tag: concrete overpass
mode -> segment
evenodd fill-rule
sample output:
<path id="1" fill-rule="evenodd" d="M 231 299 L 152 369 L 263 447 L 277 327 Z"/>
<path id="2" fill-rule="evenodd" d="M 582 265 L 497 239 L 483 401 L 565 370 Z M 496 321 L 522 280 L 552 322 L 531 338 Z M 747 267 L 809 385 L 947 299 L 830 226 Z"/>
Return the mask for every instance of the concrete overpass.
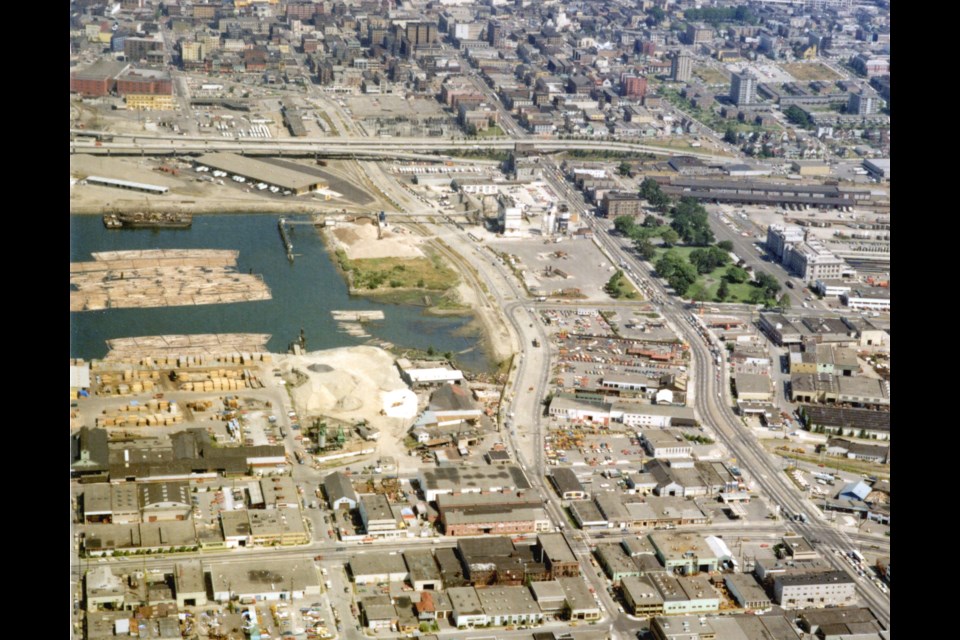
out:
<path id="1" fill-rule="evenodd" d="M 102 155 L 187 155 L 219 151 L 239 153 L 247 155 L 294 156 L 357 156 L 436 160 L 437 156 L 428 153 L 489 150 L 511 151 L 519 144 L 528 144 L 538 151 L 551 152 L 574 150 L 646 153 L 663 156 L 690 156 L 712 163 L 736 163 L 736 158 L 670 149 L 636 143 L 598 140 L 570 140 L 529 138 L 478 140 L 406 138 L 373 139 L 369 138 L 334 138 L 248 139 L 239 140 L 221 139 L 197 136 L 125 135 L 101 131 L 72 129 L 71 152 Z"/>

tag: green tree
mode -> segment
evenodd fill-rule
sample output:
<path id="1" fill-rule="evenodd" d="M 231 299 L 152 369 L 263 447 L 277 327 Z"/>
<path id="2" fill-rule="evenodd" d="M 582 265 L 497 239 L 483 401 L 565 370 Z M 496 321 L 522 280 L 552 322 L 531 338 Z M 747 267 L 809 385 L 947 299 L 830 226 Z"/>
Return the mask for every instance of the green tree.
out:
<path id="1" fill-rule="evenodd" d="M 716 246 L 721 249 L 728 252 L 732 252 L 734 249 L 733 241 L 728 240 L 717 241 Z"/>
<path id="2" fill-rule="evenodd" d="M 721 280 L 718 288 L 716 294 L 717 300 L 721 302 L 725 301 L 729 296 L 729 288 L 726 280 Z"/>
<path id="3" fill-rule="evenodd" d="M 658 182 L 652 178 L 648 177 L 643 180 L 639 188 L 639 192 L 640 196 L 648 200 L 650 200 L 653 195 L 661 192 L 660 187 Z"/>
<path id="4" fill-rule="evenodd" d="M 636 225 L 634 217 L 627 215 L 622 215 L 614 219 L 614 229 L 623 236 L 630 236 Z"/>
<path id="5" fill-rule="evenodd" d="M 646 23 L 650 26 L 654 26 L 661 23 L 666 17 L 665 11 L 659 7 L 652 7 L 647 13 Z"/>
<path id="6" fill-rule="evenodd" d="M 631 171 L 631 166 L 627 161 L 622 161 L 618 167 L 618 172 L 620 176 L 629 176 Z"/>
<path id="7" fill-rule="evenodd" d="M 749 297 L 749 301 L 753 304 L 758 304 L 763 303 L 766 297 L 764 290 L 760 288 L 756 287 L 751 290 Z"/>
<path id="8" fill-rule="evenodd" d="M 782 294 L 777 301 L 777 306 L 778 306 L 784 309 L 789 309 L 791 305 L 790 296 L 786 293 Z"/>
<path id="9" fill-rule="evenodd" d="M 730 260 L 729 256 L 725 251 L 714 246 L 698 249 L 691 252 L 689 256 L 689 260 L 696 268 L 699 274 L 704 274 L 709 273 L 718 268 L 727 264 Z"/>
<path id="10" fill-rule="evenodd" d="M 736 131 L 731 127 L 728 126 L 723 137 L 724 142 L 731 144 L 736 144 L 738 140 Z"/>
<path id="11" fill-rule="evenodd" d="M 783 112 L 789 122 L 804 128 L 809 128 L 812 124 L 810 117 L 803 109 L 796 105 L 792 105 Z"/>
<path id="12" fill-rule="evenodd" d="M 680 236 L 673 228 L 667 227 L 665 231 L 662 232 L 661 237 L 665 245 L 669 246 L 673 246 L 680 240 Z"/>
<path id="13" fill-rule="evenodd" d="M 618 298 L 621 296 L 620 283 L 623 276 L 623 270 L 617 270 L 615 274 L 609 279 L 605 286 L 605 290 L 612 298 Z"/>
<path id="14" fill-rule="evenodd" d="M 683 296 L 696 281 L 698 277 L 695 267 L 674 251 L 667 251 L 657 262 L 655 266 L 657 273 L 667 281 L 669 285 L 675 290 L 678 296 Z"/>
<path id="15" fill-rule="evenodd" d="M 692 288 L 689 294 L 690 299 L 701 304 L 705 301 L 709 299 L 709 295 L 707 291 L 704 286 L 698 284 Z"/>
<path id="16" fill-rule="evenodd" d="M 655 257 L 656 253 L 656 249 L 650 240 L 642 237 L 634 242 L 634 248 L 639 256 L 644 260 L 649 261 Z"/>
<path id="17" fill-rule="evenodd" d="M 772 276 L 761 271 L 755 278 L 757 285 L 764 293 L 765 298 L 771 298 L 776 296 L 782 288 L 780 283 Z"/>
<path id="18" fill-rule="evenodd" d="M 724 278 L 732 283 L 741 283 L 746 282 L 749 278 L 749 273 L 743 268 L 736 266 L 730 266 L 726 271 Z"/>
<path id="19" fill-rule="evenodd" d="M 663 220 L 649 213 L 644 219 L 642 226 L 648 228 L 655 228 L 660 226 L 663 224 Z"/>

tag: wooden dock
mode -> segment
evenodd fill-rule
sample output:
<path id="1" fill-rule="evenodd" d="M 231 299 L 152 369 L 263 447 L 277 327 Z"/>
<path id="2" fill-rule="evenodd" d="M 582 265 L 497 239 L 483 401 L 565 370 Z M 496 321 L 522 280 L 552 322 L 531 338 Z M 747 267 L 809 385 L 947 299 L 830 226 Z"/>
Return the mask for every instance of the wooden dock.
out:
<path id="1" fill-rule="evenodd" d="M 335 321 L 340 322 L 363 322 L 381 320 L 385 320 L 385 315 L 383 310 L 332 310 L 331 313 Z"/>

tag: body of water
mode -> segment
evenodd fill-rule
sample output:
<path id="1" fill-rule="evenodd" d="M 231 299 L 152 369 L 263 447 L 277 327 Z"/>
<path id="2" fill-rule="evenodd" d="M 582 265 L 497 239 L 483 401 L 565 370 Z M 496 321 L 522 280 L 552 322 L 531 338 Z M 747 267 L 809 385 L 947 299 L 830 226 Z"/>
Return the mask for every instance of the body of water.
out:
<path id="1" fill-rule="evenodd" d="M 387 304 L 349 295 L 344 279 L 337 270 L 314 227 L 307 225 L 289 225 L 288 229 L 296 258 L 289 263 L 276 226 L 279 215 L 254 214 L 194 215 L 192 229 L 106 230 L 99 216 L 71 215 L 71 262 L 91 261 L 93 252 L 144 249 L 227 249 L 239 251 L 237 271 L 261 275 L 272 292 L 272 300 L 225 304 L 139 309 L 111 309 L 71 313 L 71 358 L 100 359 L 107 353 L 106 339 L 166 334 L 237 333 L 271 333 L 268 349 L 275 353 L 285 352 L 290 342 L 297 339 L 303 327 L 309 351 L 368 343 L 371 338 L 355 338 L 339 331 L 330 311 L 341 309 L 383 309 L 386 320 L 363 325 L 373 338 L 389 341 L 402 347 L 454 352 L 457 364 L 473 371 L 487 370 L 491 366 L 477 336 L 464 335 L 470 317 L 439 317 L 424 315 L 421 307 Z M 289 220 L 309 220 L 304 216 L 284 216 Z"/>

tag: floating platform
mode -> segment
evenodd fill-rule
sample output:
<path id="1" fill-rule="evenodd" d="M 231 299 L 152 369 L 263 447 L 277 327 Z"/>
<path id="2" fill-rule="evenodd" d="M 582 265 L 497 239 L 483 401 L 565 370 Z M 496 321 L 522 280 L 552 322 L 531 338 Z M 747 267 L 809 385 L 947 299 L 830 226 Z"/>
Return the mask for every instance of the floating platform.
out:
<path id="1" fill-rule="evenodd" d="M 106 228 L 111 229 L 165 228 L 178 229 L 189 229 L 192 225 L 192 214 L 188 213 L 156 212 L 133 212 L 131 213 L 112 213 L 103 215 L 103 223 Z"/>
<path id="2" fill-rule="evenodd" d="M 70 263 L 70 306 L 71 312 L 112 308 L 141 308 L 230 303 L 272 299 L 271 292 L 260 275 L 236 273 L 237 252 L 214 250 L 151 250 L 147 251 L 124 251 L 93 253 L 94 262 Z"/>
<path id="3" fill-rule="evenodd" d="M 331 313 L 335 321 L 342 322 L 362 322 L 384 320 L 385 316 L 383 310 L 332 310 Z"/>
<path id="4" fill-rule="evenodd" d="M 108 340 L 107 344 L 110 349 L 105 360 L 135 360 L 147 357 L 186 356 L 220 356 L 226 354 L 250 354 L 266 352 L 271 334 L 247 333 L 227 333 L 223 334 L 177 334 L 133 337 Z"/>

